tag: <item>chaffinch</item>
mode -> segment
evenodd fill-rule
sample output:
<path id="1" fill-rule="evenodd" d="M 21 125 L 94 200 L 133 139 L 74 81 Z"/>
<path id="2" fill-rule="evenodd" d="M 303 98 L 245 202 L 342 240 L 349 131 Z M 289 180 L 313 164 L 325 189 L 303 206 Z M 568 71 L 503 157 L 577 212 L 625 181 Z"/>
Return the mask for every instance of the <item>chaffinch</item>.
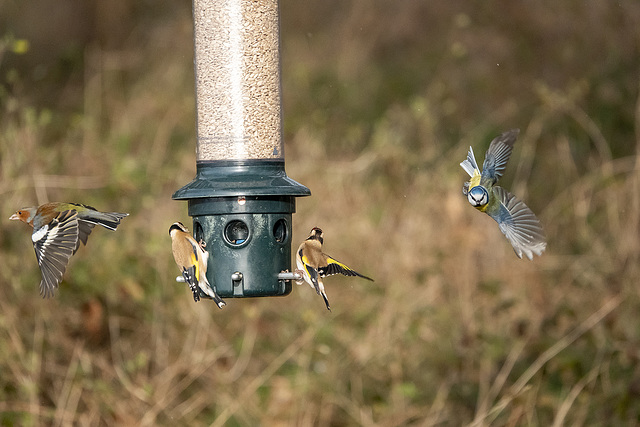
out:
<path id="1" fill-rule="evenodd" d="M 36 207 L 31 207 L 20 209 L 10 217 L 10 220 L 20 220 L 33 227 L 32 240 L 42 275 L 42 279 L 40 283 L 40 294 L 45 298 L 53 296 L 61 281 L 70 257 L 78 250 L 81 241 L 85 246 L 89 235 L 97 224 L 113 231 L 117 228 L 123 218 L 129 215 L 128 213 L 100 212 L 93 207 L 81 204 L 52 202 Z"/>

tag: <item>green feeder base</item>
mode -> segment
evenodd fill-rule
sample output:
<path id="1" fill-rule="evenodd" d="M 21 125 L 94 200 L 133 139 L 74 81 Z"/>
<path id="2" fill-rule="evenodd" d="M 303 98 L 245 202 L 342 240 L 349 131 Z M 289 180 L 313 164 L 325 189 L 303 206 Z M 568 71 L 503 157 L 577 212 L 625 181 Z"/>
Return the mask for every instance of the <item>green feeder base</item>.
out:
<path id="1" fill-rule="evenodd" d="M 287 177 L 284 171 L 284 162 L 260 161 L 230 162 L 198 162 L 196 179 L 173 195 L 173 199 L 189 201 L 189 215 L 193 217 L 193 233 L 197 241 L 203 240 L 209 253 L 207 278 L 221 298 L 279 296 L 290 294 L 292 287 L 290 281 L 278 280 L 278 273 L 291 270 L 291 257 L 292 215 L 295 211 L 295 197 L 311 195 L 308 189 Z"/>

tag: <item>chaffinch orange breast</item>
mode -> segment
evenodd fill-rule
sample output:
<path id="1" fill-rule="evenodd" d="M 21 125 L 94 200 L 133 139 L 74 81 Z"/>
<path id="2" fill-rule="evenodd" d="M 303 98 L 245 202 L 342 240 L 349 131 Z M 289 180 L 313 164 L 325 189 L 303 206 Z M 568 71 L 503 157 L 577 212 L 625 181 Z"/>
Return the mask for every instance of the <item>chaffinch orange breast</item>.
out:
<path id="1" fill-rule="evenodd" d="M 317 294 L 322 296 L 324 300 L 327 310 L 331 311 L 329 302 L 327 297 L 322 279 L 327 276 L 337 274 L 341 274 L 347 276 L 357 276 L 372 281 L 372 279 L 359 273 L 342 263 L 322 252 L 323 238 L 323 233 L 320 228 L 314 227 L 311 231 L 308 237 L 299 247 L 296 253 L 296 260 L 297 268 L 302 271 L 303 280 L 316 290 Z"/>
<path id="2" fill-rule="evenodd" d="M 70 257 L 78 250 L 81 241 L 85 246 L 89 235 L 97 224 L 113 231 L 117 228 L 123 218 L 129 215 L 128 213 L 106 212 L 100 212 L 90 206 L 80 204 L 52 202 L 36 207 L 31 207 L 20 209 L 10 217 L 10 220 L 19 220 L 33 226 L 32 240 L 42 275 L 40 286 L 40 294 L 47 298 L 53 296 L 61 281 Z"/>

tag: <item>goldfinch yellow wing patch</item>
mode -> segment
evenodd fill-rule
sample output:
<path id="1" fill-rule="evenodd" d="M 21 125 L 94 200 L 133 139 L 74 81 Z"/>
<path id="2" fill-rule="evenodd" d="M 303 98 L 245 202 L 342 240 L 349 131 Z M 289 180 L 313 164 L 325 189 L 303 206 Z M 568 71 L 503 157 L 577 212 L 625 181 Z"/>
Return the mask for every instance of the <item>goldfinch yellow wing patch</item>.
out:
<path id="1" fill-rule="evenodd" d="M 191 254 L 191 262 L 195 269 L 195 277 L 196 281 L 199 280 L 200 276 L 199 265 L 197 253 L 194 251 L 195 252 Z"/>
<path id="2" fill-rule="evenodd" d="M 357 272 L 346 265 L 328 256 L 327 257 L 327 266 L 322 267 L 318 270 L 322 278 L 331 275 L 338 274 L 342 274 L 346 276 L 356 276 L 364 278 L 372 281 L 374 280 Z"/>

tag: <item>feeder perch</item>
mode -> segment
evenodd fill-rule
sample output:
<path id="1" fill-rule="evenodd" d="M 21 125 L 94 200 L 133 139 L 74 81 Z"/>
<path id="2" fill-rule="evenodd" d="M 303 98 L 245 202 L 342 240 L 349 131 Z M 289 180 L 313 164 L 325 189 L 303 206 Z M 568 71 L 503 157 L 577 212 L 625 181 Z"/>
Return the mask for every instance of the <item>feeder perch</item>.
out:
<path id="1" fill-rule="evenodd" d="M 278 0 L 193 0 L 195 52 L 194 64 L 195 68 L 197 127 L 196 176 L 193 181 L 174 193 L 173 200 L 188 200 L 188 213 L 193 219 L 193 233 L 197 241 L 203 240 L 210 255 L 207 278 L 222 298 L 286 295 L 291 292 L 291 277 L 279 273 L 291 270 L 292 215 L 295 211 L 295 197 L 311 195 L 309 189 L 289 178 L 285 172 L 280 84 L 279 13 Z"/>

